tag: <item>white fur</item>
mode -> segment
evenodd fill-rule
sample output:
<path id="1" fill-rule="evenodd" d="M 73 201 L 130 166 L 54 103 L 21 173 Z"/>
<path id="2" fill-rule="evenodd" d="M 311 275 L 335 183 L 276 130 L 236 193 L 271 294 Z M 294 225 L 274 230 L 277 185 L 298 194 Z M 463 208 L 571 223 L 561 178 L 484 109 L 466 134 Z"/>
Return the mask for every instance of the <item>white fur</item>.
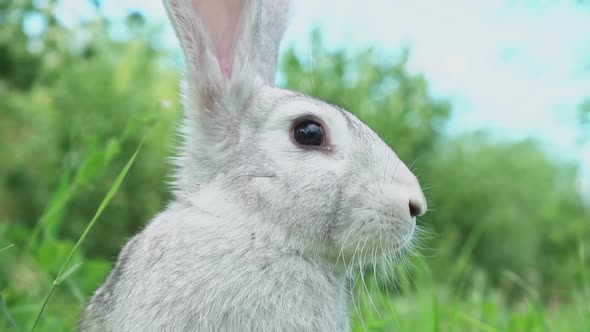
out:
<path id="1" fill-rule="evenodd" d="M 105 282 L 96 292 L 84 312 L 80 326 L 82 331 L 348 331 L 348 281 L 353 264 L 397 254 L 412 241 L 416 218 L 410 214 L 409 204 L 413 204 L 422 215 L 426 210 L 426 203 L 417 179 L 383 141 L 353 115 L 330 104 L 271 85 L 285 17 L 285 0 L 248 1 L 242 6 L 231 0 L 166 0 L 166 6 L 189 63 L 183 91 L 186 117 L 182 128 L 183 142 L 176 160 L 175 200 L 140 233 L 130 240 L 121 253 L 115 267 Z M 326 133 L 326 144 L 319 148 L 301 147 L 292 138 L 292 128 L 301 118 L 311 118 L 322 125 Z M 227 44 L 227 32 L 206 34 L 209 22 L 237 28 L 234 44 Z M 228 17 L 240 17 L 240 24 L 224 21 Z M 212 1 L 229 1 L 227 6 L 217 4 Z M 222 45 L 222 60 L 215 45 Z M 241 13 L 231 12 L 234 8 L 244 8 Z M 202 14 L 223 16 L 202 18 Z"/>

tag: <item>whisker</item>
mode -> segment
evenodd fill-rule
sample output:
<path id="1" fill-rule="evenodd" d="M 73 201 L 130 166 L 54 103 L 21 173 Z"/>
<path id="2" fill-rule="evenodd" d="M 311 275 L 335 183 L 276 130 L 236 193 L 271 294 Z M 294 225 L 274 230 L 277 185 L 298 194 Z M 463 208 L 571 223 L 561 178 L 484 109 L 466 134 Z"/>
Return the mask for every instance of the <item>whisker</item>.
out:
<path id="1" fill-rule="evenodd" d="M 255 177 L 266 178 L 270 178 L 277 177 L 277 175 L 275 174 L 239 174 L 241 175 L 237 175 L 237 177 Z"/>
<path id="2" fill-rule="evenodd" d="M 386 160 L 386 162 L 383 173 L 383 182 L 387 181 L 386 180 L 386 175 L 387 171 L 390 158 L 390 157 L 389 153 Z"/>
<path id="3" fill-rule="evenodd" d="M 399 166 L 401 163 L 401 159 L 398 159 L 398 161 L 394 170 L 393 175 L 392 173 L 390 184 L 394 184 L 393 183 L 395 179 L 395 176 L 399 167 Z"/>

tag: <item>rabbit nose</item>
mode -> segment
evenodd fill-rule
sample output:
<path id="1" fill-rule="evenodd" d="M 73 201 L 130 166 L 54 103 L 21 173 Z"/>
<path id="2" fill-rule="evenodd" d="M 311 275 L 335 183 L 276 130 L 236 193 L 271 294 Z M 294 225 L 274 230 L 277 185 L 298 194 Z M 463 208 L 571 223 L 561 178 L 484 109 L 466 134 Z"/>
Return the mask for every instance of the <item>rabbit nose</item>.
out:
<path id="1" fill-rule="evenodd" d="M 406 181 L 401 183 L 404 188 L 406 192 L 407 202 L 408 211 L 411 218 L 419 217 L 425 214 L 427 210 L 427 205 L 426 201 L 425 196 L 419 183 L 417 179 L 413 174 L 408 171 L 405 177 Z"/>
<path id="2" fill-rule="evenodd" d="M 426 213 L 427 207 L 426 200 L 421 187 L 416 179 L 407 187 L 408 207 L 411 218 L 413 218 L 424 215 Z"/>
<path id="3" fill-rule="evenodd" d="M 396 202 L 400 212 L 412 219 L 425 214 L 427 210 L 427 206 L 426 199 L 419 182 L 416 176 L 402 163 L 399 167 L 396 168 L 396 172 L 394 176 L 395 186 L 398 192 L 401 196 L 397 196 L 399 200 Z"/>
<path id="4" fill-rule="evenodd" d="M 418 200 L 410 198 L 409 203 L 409 212 L 412 218 L 413 218 L 424 215 L 426 211 L 426 205 L 422 202 L 424 202 L 424 199 Z"/>

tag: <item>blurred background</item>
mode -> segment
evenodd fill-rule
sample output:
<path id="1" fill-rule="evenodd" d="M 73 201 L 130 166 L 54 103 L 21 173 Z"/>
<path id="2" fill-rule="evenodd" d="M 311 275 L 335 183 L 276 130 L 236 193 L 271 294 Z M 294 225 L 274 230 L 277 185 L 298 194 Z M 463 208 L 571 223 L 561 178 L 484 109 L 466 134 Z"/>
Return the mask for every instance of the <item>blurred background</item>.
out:
<path id="1" fill-rule="evenodd" d="M 278 84 L 333 102 L 351 111 L 373 128 L 421 178 L 432 210 L 417 222 L 426 230 L 419 253 L 394 272 L 394 279 L 371 278 L 368 286 L 359 285 L 351 309 L 355 331 L 590 331 L 590 78 L 590 3 L 586 1 L 382 1 L 310 1 L 295 1 L 281 56 Z M 58 272 L 120 172 L 145 136 L 144 146 L 117 192 L 63 274 L 36 327 L 43 331 L 73 331 L 78 316 L 88 298 L 106 276 L 122 245 L 171 200 L 167 183 L 172 170 L 167 160 L 178 140 L 174 130 L 182 112 L 177 98 L 182 58 L 160 1 L 0 0 L 0 330 L 30 330 Z"/>

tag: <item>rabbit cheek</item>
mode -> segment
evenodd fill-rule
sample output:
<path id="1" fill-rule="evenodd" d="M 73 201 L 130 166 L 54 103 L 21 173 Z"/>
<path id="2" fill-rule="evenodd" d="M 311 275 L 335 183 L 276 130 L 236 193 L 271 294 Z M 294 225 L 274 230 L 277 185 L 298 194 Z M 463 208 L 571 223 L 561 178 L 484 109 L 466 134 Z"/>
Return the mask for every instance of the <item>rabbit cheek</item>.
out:
<path id="1" fill-rule="evenodd" d="M 340 231 L 337 238 L 338 248 L 338 255 L 350 259 L 372 259 L 380 256 L 394 254 L 408 246 L 413 239 L 415 227 L 415 222 L 407 218 L 403 212 L 404 206 L 391 199 L 396 193 L 381 194 L 388 190 L 374 183 L 375 188 L 370 185 L 362 187 L 359 192 L 351 201 L 350 205 L 349 224 Z"/>

